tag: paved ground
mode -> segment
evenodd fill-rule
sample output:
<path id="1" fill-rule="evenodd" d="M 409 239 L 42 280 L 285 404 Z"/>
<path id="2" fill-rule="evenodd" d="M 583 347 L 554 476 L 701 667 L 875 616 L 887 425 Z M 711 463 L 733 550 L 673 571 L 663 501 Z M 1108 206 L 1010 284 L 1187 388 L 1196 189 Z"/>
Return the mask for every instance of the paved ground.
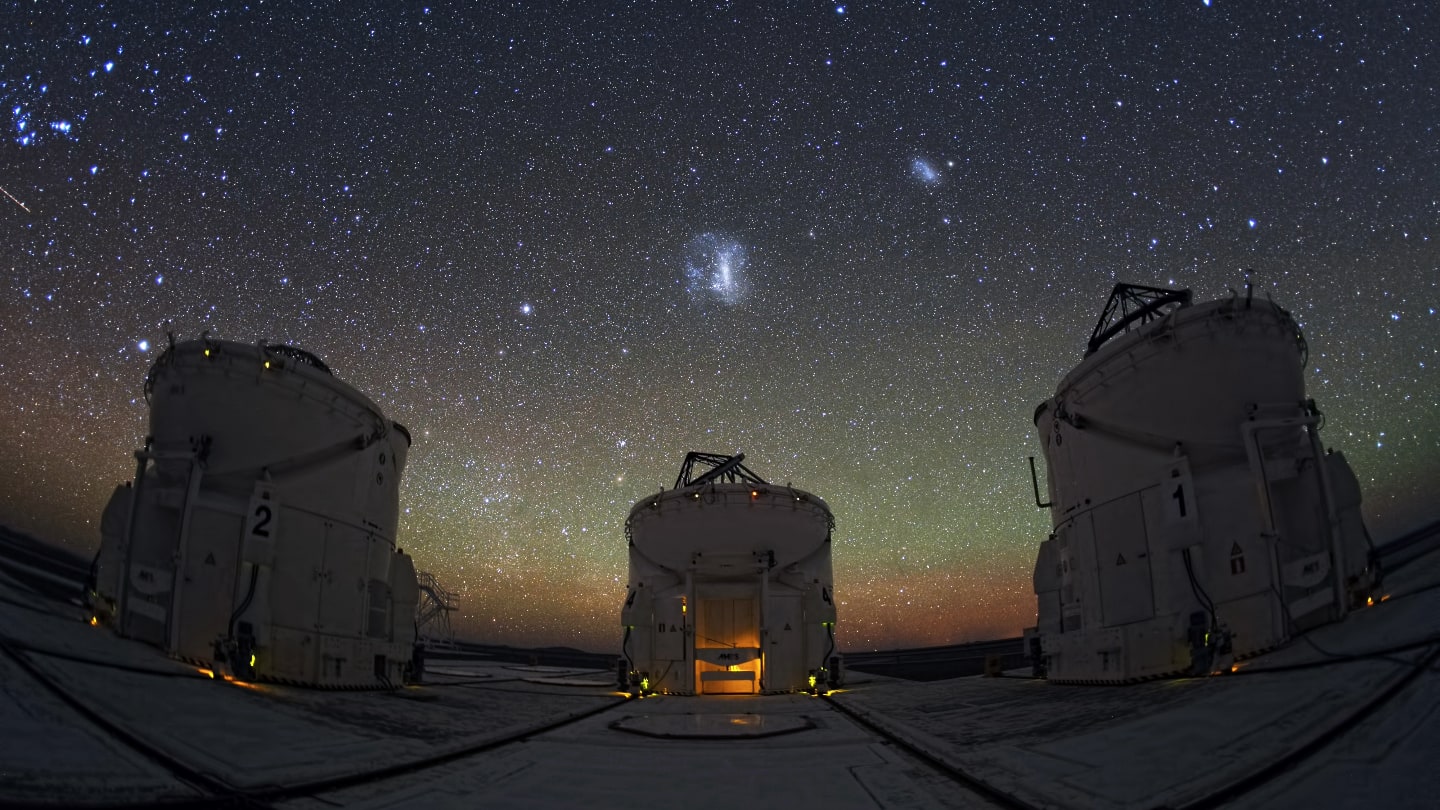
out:
<path id="1" fill-rule="evenodd" d="M 620 807 L 625 806 L 894 808 L 985 807 L 978 794 L 952 778 L 956 771 L 1034 807 L 1140 808 L 1235 805 L 1245 807 L 1430 807 L 1440 785 L 1440 666 L 1440 552 L 1409 565 L 1387 582 L 1390 598 L 1224 677 L 1156 682 L 1126 687 L 1061 686 L 1020 678 L 966 678 L 920 683 L 859 675 L 830 701 L 805 696 L 629 699 L 610 690 L 608 672 L 487 662 L 437 662 L 427 685 L 390 692 L 340 692 L 226 684 L 86 623 L 78 607 L 44 597 L 16 576 L 0 576 L 0 803 L 135 803 L 240 792 L 282 807 Z M 355 786 L 333 781 L 412 760 L 461 758 Z"/>

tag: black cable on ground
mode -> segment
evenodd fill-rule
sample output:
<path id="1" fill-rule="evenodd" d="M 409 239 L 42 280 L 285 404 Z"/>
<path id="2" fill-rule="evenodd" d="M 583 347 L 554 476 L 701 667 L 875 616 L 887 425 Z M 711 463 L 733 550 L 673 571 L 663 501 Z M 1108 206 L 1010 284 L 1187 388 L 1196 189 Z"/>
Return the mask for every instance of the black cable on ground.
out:
<path id="1" fill-rule="evenodd" d="M 1156 810 L 1207 810 L 1230 802 L 1257 788 L 1314 755 L 1372 715 L 1402 691 L 1440 658 L 1440 645 L 1436 645 L 1413 666 L 1411 670 L 1381 691 L 1347 717 L 1309 741 L 1245 776 L 1197 799 L 1175 806 L 1165 806 Z"/>
<path id="2" fill-rule="evenodd" d="M 114 670 L 161 677 L 191 678 L 199 680 L 211 680 L 195 670 L 163 670 L 87 657 L 76 654 L 37 646 L 9 637 L 0 636 L 0 645 L 8 645 L 12 650 L 17 649 L 24 652 Z"/>
<path id="3" fill-rule="evenodd" d="M 15 579 L 11 576 L 9 584 L 26 591 L 40 599 L 78 612 L 82 609 L 82 605 L 78 603 L 38 589 L 29 584 Z M 18 607 L 35 612 L 40 612 L 53 616 L 57 616 L 55 612 L 44 607 L 4 596 L 0 596 L 0 601 Z M 0 562 L 0 568 L 3 568 L 3 562 Z"/>
<path id="4" fill-rule="evenodd" d="M 0 641 L 0 650 L 45 689 L 86 720 L 148 759 L 184 784 L 210 796 L 182 800 L 192 805 L 216 806 L 223 802 L 232 807 L 258 807 L 232 786 L 201 771 L 194 769 L 108 719 L 77 699 L 36 666 L 21 652 Z M 162 802 L 148 802 L 145 806 L 154 806 Z"/>
<path id="5" fill-rule="evenodd" d="M 1440 633 L 1435 633 L 1420 639 L 1404 642 L 1387 647 L 1357 653 L 1343 654 L 1334 654 L 1322 660 L 1255 668 L 1243 666 L 1231 675 L 1275 673 L 1311 669 L 1343 663 L 1370 660 L 1388 660 L 1411 667 L 1415 662 L 1391 659 L 1393 654 L 1440 643 Z"/>
<path id="6" fill-rule="evenodd" d="M 629 701 L 621 699 L 561 719 L 484 742 L 386 767 L 359 773 L 246 791 L 247 796 L 269 802 L 304 797 L 317 798 L 316 794 L 328 793 L 407 775 L 432 768 L 528 739 L 605 712 Z"/>
<path id="7" fill-rule="evenodd" d="M 237 620 L 249 607 L 255 595 L 260 566 L 252 563 L 250 579 L 247 592 L 242 602 L 232 613 L 229 618 L 227 638 L 233 639 L 235 634 L 235 625 Z"/>
<path id="8" fill-rule="evenodd" d="M 1310 631 L 1294 635 L 1317 652 L 1335 661 L 1357 660 L 1357 656 L 1353 654 L 1338 653 L 1325 649 L 1310 637 Z M 1380 600 L 1382 604 L 1426 592 L 1440 587 L 1440 580 L 1400 594 Z M 1295 623 L 1290 613 L 1288 606 L 1272 584 L 1270 590 L 1282 607 L 1288 625 L 1293 627 Z M 1359 657 L 1373 657 L 1398 650 L 1393 648 L 1372 653 L 1359 654 Z M 1430 642 L 1426 641 L 1411 645 L 1399 649 L 1407 649 Z"/>
<path id="9" fill-rule="evenodd" d="M 1432 590 L 1440 587 L 1440 581 L 1426 584 L 1409 591 L 1405 591 L 1391 595 L 1388 599 L 1383 599 L 1381 603 L 1386 603 L 1409 597 Z"/>
<path id="10" fill-rule="evenodd" d="M 61 808 L 80 808 L 84 810 L 257 810 L 269 807 L 244 798 L 226 797 L 206 797 L 193 799 L 149 799 L 130 802 L 93 802 L 87 801 L 72 805 L 62 805 L 55 802 L 0 799 L 0 806 L 8 810 L 57 810 Z"/>
<path id="11" fill-rule="evenodd" d="M 1192 593 L 1200 603 L 1202 607 L 1206 608 L 1210 616 L 1212 629 L 1218 627 L 1218 620 L 1215 605 L 1198 581 L 1193 569 L 1193 565 L 1189 548 L 1184 548 L 1182 552 L 1182 559 L 1192 589 Z"/>
<path id="12" fill-rule="evenodd" d="M 47 608 L 7 597 L 5 596 L 0 596 L 0 602 L 19 608 L 33 612 L 41 613 L 51 617 L 64 619 L 65 617 L 57 615 L 54 611 Z M 58 604 L 62 604 L 71 607 L 79 607 L 45 595 L 32 590 L 32 593 L 34 593 L 39 597 Z"/>
<path id="13" fill-rule="evenodd" d="M 470 746 L 365 772 L 276 786 L 257 788 L 240 788 L 190 767 L 98 713 L 72 695 L 35 666 L 23 653 L 0 639 L 0 652 L 12 659 L 43 687 L 92 724 L 152 761 L 185 784 L 207 795 L 193 799 L 156 800 L 93 806 L 107 810 L 128 810 L 143 807 L 186 808 L 194 807 L 257 810 L 268 807 L 268 802 L 334 791 L 414 773 L 530 738 L 612 709 L 628 700 L 608 701 L 599 706 L 544 724 Z M 19 806 L 6 802 L 0 802 L 4 807 Z"/>
<path id="14" fill-rule="evenodd" d="M 1008 810 L 1038 810 L 1037 806 L 1029 803 L 1013 794 L 1000 789 L 927 751 L 916 744 L 891 732 L 862 713 L 849 707 L 829 696 L 824 696 L 824 701 L 855 722 L 934 768 L 969 790 L 976 793 Z"/>

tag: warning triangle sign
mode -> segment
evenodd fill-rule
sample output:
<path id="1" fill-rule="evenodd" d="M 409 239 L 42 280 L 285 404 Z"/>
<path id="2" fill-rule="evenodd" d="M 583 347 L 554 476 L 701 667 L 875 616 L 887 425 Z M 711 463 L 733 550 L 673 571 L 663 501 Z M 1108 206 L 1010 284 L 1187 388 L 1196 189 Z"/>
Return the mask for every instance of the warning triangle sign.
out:
<path id="1" fill-rule="evenodd" d="M 785 632 L 786 631 L 791 631 L 792 629 L 790 623 L 787 622 L 784 627 Z"/>
<path id="2" fill-rule="evenodd" d="M 1243 555 L 1243 551 L 1239 545 L 1238 541 L 1233 543 L 1232 548 L 1230 552 L 1231 556 L 1238 556 Z"/>
<path id="3" fill-rule="evenodd" d="M 216 565 L 216 561 L 213 552 L 209 552 L 203 562 L 203 564 L 212 566 Z"/>
<path id="4" fill-rule="evenodd" d="M 1126 561 L 1122 554 L 1117 555 L 1117 559 L 1116 566 L 1122 566 L 1126 564 Z"/>

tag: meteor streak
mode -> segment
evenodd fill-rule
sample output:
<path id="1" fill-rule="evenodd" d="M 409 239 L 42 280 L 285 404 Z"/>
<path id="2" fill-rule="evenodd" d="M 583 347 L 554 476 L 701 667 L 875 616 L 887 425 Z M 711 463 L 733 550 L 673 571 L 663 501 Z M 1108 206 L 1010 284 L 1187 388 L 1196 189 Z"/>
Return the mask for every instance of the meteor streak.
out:
<path id="1" fill-rule="evenodd" d="M 0 192 L 1 192 L 12 201 L 20 207 L 27 213 L 31 213 L 27 206 L 19 200 L 13 195 L 2 187 L 0 187 Z"/>

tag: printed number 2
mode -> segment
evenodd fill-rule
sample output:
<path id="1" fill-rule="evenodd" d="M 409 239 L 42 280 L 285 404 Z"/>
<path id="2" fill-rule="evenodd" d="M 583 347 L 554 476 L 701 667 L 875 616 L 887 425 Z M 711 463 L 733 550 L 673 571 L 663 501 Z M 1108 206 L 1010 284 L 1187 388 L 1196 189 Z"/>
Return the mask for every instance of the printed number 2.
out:
<path id="1" fill-rule="evenodd" d="M 1178 507 L 1178 513 L 1180 518 L 1185 518 L 1187 514 L 1185 496 L 1183 489 L 1183 484 L 1176 487 L 1172 497 L 1176 500 Z"/>
<path id="2" fill-rule="evenodd" d="M 272 517 L 271 509 L 268 505 L 263 504 L 256 506 L 255 517 L 259 520 L 252 529 L 252 534 L 261 537 L 269 537 L 270 532 L 267 527 Z"/>

